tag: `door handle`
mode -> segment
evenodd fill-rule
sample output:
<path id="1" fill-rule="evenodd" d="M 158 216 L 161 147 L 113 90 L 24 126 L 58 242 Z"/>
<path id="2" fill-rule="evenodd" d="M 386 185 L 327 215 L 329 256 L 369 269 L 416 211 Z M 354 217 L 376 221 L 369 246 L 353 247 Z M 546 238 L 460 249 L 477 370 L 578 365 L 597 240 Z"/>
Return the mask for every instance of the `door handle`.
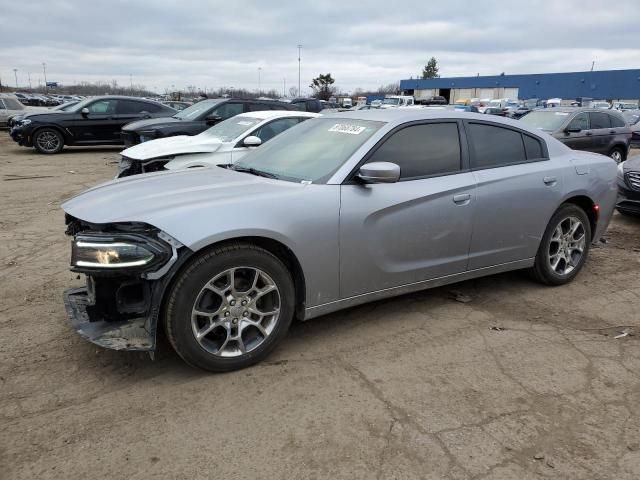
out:
<path id="1" fill-rule="evenodd" d="M 548 176 L 543 178 L 543 181 L 546 185 L 551 186 L 555 185 L 557 182 L 557 177 L 554 177 Z"/>
<path id="2" fill-rule="evenodd" d="M 591 136 L 593 135 L 592 132 L 585 132 L 586 137 L 587 136 Z"/>
<path id="3" fill-rule="evenodd" d="M 614 130 L 610 130 L 610 132 L 608 133 L 612 134 L 616 134 L 616 131 Z"/>
<path id="4" fill-rule="evenodd" d="M 471 198 L 471 194 L 466 193 L 464 194 L 458 194 L 453 197 L 453 199 L 454 203 L 459 204 L 465 204 L 469 202 Z"/>

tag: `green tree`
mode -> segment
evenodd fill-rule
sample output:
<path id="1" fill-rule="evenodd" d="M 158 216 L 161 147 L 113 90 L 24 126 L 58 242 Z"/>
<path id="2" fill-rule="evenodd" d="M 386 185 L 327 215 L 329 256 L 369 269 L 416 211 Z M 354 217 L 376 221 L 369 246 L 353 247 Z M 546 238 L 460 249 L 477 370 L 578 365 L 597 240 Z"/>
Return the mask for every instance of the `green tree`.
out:
<path id="1" fill-rule="evenodd" d="M 422 74 L 422 79 L 439 78 L 438 70 L 439 71 L 435 57 L 431 57 L 427 64 L 423 69 Z"/>
<path id="2" fill-rule="evenodd" d="M 326 74 L 321 74 L 316 78 L 313 79 L 310 88 L 312 88 L 314 92 L 315 97 L 321 100 L 327 100 L 331 97 L 335 90 L 335 87 L 331 86 L 336 82 L 329 72 Z"/>

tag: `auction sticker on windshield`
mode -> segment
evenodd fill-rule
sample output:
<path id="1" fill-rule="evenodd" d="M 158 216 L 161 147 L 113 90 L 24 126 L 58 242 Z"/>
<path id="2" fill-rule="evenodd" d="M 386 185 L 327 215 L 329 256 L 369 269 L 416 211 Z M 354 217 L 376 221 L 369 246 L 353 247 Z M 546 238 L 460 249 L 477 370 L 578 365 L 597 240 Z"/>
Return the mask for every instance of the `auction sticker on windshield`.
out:
<path id="1" fill-rule="evenodd" d="M 352 134 L 356 135 L 361 133 L 367 128 L 363 126 L 344 124 L 336 124 L 327 131 L 334 132 Z"/>

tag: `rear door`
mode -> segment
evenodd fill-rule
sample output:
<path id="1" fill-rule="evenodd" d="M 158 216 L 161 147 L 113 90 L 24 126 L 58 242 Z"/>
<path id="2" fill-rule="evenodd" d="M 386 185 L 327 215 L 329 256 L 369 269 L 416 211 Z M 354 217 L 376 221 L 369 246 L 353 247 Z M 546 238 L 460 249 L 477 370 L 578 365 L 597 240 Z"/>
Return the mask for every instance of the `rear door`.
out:
<path id="1" fill-rule="evenodd" d="M 590 132 L 592 136 L 592 147 L 591 151 L 607 155 L 609 152 L 610 146 L 615 135 L 615 133 L 612 129 L 610 115 L 604 112 L 589 112 L 590 126 Z"/>
<path id="2" fill-rule="evenodd" d="M 340 240 L 340 291 L 343 298 L 464 272 L 467 264 L 476 191 L 475 181 L 468 167 L 465 143 L 460 141 L 461 122 L 455 121 L 415 122 L 400 127 L 385 137 L 364 162 L 393 162 L 401 167 L 401 180 L 395 183 L 363 184 L 352 181 L 341 186 Z"/>
<path id="3" fill-rule="evenodd" d="M 546 145 L 542 139 L 506 125 L 466 121 L 465 125 L 468 139 L 471 163 L 477 185 L 477 203 L 472 220 L 473 228 L 468 269 L 472 270 L 514 262 L 534 257 L 547 224 L 562 198 L 562 170 L 548 158 Z"/>

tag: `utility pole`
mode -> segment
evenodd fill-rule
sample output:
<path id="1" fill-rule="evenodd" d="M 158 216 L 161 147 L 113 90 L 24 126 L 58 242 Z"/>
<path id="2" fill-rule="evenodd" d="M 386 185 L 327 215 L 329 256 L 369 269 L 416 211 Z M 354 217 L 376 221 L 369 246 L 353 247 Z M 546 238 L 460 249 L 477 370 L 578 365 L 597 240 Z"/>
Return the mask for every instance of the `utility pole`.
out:
<path id="1" fill-rule="evenodd" d="M 32 88 L 32 86 L 30 76 L 30 72 L 28 72 L 28 80 L 30 91 Z"/>
<path id="2" fill-rule="evenodd" d="M 17 73 L 17 69 L 15 68 L 13 69 L 14 73 L 15 81 L 16 88 L 18 88 Z"/>
<path id="3" fill-rule="evenodd" d="M 286 78 L 283 78 L 283 97 L 286 97 Z"/>
<path id="4" fill-rule="evenodd" d="M 260 93 L 261 89 L 261 73 L 262 67 L 258 67 L 258 93 Z"/>
<path id="5" fill-rule="evenodd" d="M 132 74 L 130 74 L 130 90 L 133 91 L 132 76 Z"/>
<path id="6" fill-rule="evenodd" d="M 299 44 L 297 45 L 298 51 L 298 96 L 301 96 L 301 80 L 300 82 L 301 76 L 301 50 L 302 46 L 303 45 Z"/>
<path id="7" fill-rule="evenodd" d="M 591 72 L 593 72 L 595 63 L 595 59 L 593 62 L 592 60 Z"/>
<path id="8" fill-rule="evenodd" d="M 48 91 L 47 79 L 46 74 L 46 63 L 44 62 L 42 63 L 44 76 L 45 89 L 45 93 L 49 92 Z"/>

